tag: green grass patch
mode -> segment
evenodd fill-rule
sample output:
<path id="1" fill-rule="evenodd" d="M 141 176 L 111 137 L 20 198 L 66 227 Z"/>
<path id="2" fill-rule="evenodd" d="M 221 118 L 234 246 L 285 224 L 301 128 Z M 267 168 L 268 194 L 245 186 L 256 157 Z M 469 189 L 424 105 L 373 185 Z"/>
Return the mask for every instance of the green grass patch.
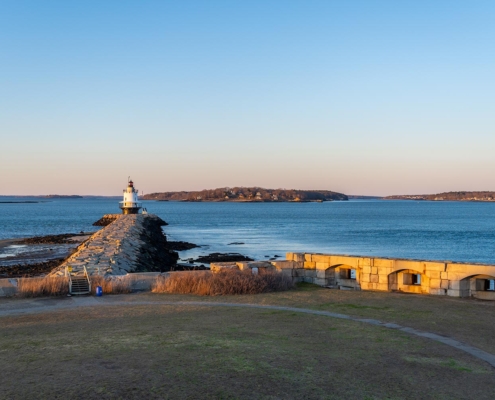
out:
<path id="1" fill-rule="evenodd" d="M 313 284 L 305 282 L 301 282 L 296 284 L 296 290 L 299 291 L 305 292 L 310 291 L 317 291 L 326 290 L 320 286 Z"/>

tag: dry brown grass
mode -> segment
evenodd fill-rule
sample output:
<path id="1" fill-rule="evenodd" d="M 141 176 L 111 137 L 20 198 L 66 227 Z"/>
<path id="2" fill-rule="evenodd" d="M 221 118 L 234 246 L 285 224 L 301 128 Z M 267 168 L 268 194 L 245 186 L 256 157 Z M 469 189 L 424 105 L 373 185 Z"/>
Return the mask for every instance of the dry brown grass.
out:
<path id="1" fill-rule="evenodd" d="M 18 280 L 18 295 L 22 297 L 56 296 L 65 295 L 69 292 L 69 282 L 67 277 L 43 277 L 39 278 L 22 278 Z"/>
<path id="2" fill-rule="evenodd" d="M 42 312 L 0 317 L 0 358 L 9 362 L 0 362 L 0 399 L 25 400 L 52 399 L 172 399 L 402 399 L 460 399 L 493 400 L 495 373 L 488 364 L 454 348 L 401 331 L 345 320 L 278 310 L 234 307 L 212 307 L 163 304 L 161 302 L 199 300 L 197 295 L 114 295 L 128 304 L 115 307 L 114 300 L 98 302 L 99 306 L 69 308 L 47 312 L 50 306 L 56 306 L 61 301 L 23 300 L 26 307 L 38 309 Z M 203 302 L 252 302 L 284 297 L 297 299 L 299 294 L 322 292 L 319 303 L 330 302 L 339 291 L 347 297 L 346 303 L 353 304 L 351 299 L 367 292 L 320 289 L 310 292 L 294 291 L 242 296 L 202 297 Z M 483 318 L 483 314 L 472 313 L 473 324 L 466 324 L 451 311 L 452 324 L 469 326 L 473 337 L 477 335 L 477 324 L 493 318 Z M 493 341 L 493 330 L 486 334 L 486 341 Z M 385 300 L 388 293 L 374 292 Z M 390 307 L 395 307 L 394 298 L 387 300 Z M 370 301 L 363 300 L 363 306 L 371 306 Z M 371 307 L 364 310 L 379 311 Z M 403 306 L 409 308 L 405 299 Z"/>
<path id="3" fill-rule="evenodd" d="M 292 279 L 278 272 L 272 271 L 261 272 L 257 275 L 253 275 L 250 271 L 229 270 L 231 269 L 213 273 L 210 271 L 199 271 L 177 272 L 172 273 L 167 277 L 159 276 L 152 288 L 152 292 L 157 293 L 167 293 L 186 294 L 207 295 L 211 296 L 226 295 L 255 294 L 288 290 L 294 287 Z"/>
<path id="4" fill-rule="evenodd" d="M 92 294 L 96 294 L 96 286 L 101 286 L 104 294 L 123 294 L 132 292 L 131 283 L 128 279 L 120 279 L 120 277 L 112 277 L 94 276 L 90 276 Z"/>
<path id="5" fill-rule="evenodd" d="M 33 297 L 56 296 L 67 295 L 69 292 L 69 282 L 68 277 L 43 277 L 39 278 L 22 278 L 18 280 L 18 288 L 17 295 L 20 297 Z M 92 293 L 95 294 L 97 286 L 101 286 L 104 294 L 123 294 L 132 292 L 131 283 L 129 280 L 116 277 L 111 277 L 94 276 L 90 277 Z"/>

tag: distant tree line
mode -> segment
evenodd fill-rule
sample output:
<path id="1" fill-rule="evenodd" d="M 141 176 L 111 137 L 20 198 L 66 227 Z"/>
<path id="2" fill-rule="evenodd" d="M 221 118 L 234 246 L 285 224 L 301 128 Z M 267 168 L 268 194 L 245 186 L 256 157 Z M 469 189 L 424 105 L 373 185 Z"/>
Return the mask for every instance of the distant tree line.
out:
<path id="1" fill-rule="evenodd" d="M 227 187 L 208 190 L 196 191 L 169 192 L 153 193 L 144 195 L 141 199 L 148 200 L 197 201 L 248 201 L 271 202 L 284 202 L 291 201 L 296 202 L 319 201 L 348 200 L 348 197 L 344 194 L 326 190 L 306 190 L 284 189 L 267 189 L 256 187 L 237 187 L 229 188 Z"/>
<path id="2" fill-rule="evenodd" d="M 447 192 L 435 194 L 423 195 L 397 195 L 385 197 L 385 199 L 412 200 L 419 200 L 442 201 L 495 201 L 495 192 L 489 191 L 457 191 L 455 192 Z"/>

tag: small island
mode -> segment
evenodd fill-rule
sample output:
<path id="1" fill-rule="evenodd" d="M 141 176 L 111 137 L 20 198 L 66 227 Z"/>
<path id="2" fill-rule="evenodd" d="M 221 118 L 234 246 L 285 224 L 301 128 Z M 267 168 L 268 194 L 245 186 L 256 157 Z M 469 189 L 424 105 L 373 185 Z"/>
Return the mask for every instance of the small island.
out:
<path id="1" fill-rule="evenodd" d="M 220 188 L 208 190 L 196 191 L 165 192 L 146 194 L 140 198 L 144 200 L 170 201 L 209 202 L 218 202 L 222 201 L 239 202 L 312 202 L 335 201 L 348 201 L 347 195 L 341 193 L 325 190 L 306 190 L 284 189 L 268 189 L 256 187 L 235 187 L 233 188 Z"/>

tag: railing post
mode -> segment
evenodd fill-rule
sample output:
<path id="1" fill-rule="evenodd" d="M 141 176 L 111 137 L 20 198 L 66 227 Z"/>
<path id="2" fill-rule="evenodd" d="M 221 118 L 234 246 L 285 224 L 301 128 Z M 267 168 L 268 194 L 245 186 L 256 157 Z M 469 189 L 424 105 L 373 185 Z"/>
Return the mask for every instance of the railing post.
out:
<path id="1" fill-rule="evenodd" d="M 82 267 L 84 268 L 84 272 L 86 279 L 88 283 L 88 289 L 91 294 L 91 284 L 87 270 L 86 266 Z"/>

